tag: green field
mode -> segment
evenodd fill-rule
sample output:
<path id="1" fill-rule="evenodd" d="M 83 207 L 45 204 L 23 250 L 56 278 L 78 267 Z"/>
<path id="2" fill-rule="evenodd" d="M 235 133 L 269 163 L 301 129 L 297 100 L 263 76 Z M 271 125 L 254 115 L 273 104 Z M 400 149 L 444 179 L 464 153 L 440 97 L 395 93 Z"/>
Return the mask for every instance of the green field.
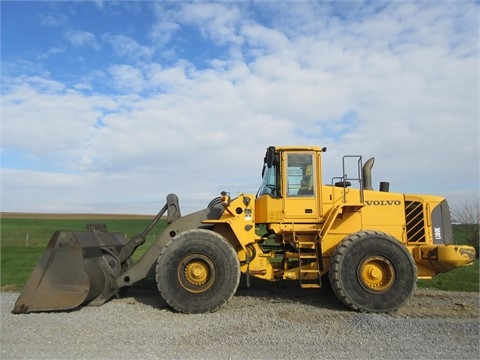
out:
<path id="1" fill-rule="evenodd" d="M 0 285 L 2 290 L 18 290 L 22 288 L 43 252 L 47 244 L 55 230 L 84 231 L 87 223 L 106 223 L 108 232 L 118 232 L 124 234 L 127 239 L 142 232 L 150 223 L 150 219 L 108 219 L 93 216 L 89 219 L 77 219 L 63 218 L 59 219 L 9 218 L 2 218 L 0 227 L 1 261 L 1 268 Z M 161 219 L 148 235 L 145 244 L 138 248 L 133 257 L 135 262 L 144 253 L 149 246 L 163 231 L 167 225 L 165 220 Z"/>
<path id="2" fill-rule="evenodd" d="M 2 290 L 18 290 L 22 288 L 44 250 L 52 234 L 56 230 L 84 231 L 87 223 L 105 223 L 109 232 L 120 232 L 129 238 L 141 232 L 149 223 L 150 219 L 118 219 L 104 218 L 92 216 L 92 218 L 75 219 L 71 218 L 50 219 L 46 218 L 2 218 L 0 227 L 1 259 L 1 274 L 0 285 Z M 422 288 L 433 288 L 450 291 L 458 291 L 479 292 L 479 261 L 477 260 L 474 265 L 456 269 L 447 273 L 435 276 L 433 280 L 418 280 L 418 286 Z M 135 253 L 133 258 L 135 262 L 166 227 L 166 221 L 162 219 L 155 227 L 147 237 L 147 241 Z M 462 238 L 459 243 L 464 243 Z"/>

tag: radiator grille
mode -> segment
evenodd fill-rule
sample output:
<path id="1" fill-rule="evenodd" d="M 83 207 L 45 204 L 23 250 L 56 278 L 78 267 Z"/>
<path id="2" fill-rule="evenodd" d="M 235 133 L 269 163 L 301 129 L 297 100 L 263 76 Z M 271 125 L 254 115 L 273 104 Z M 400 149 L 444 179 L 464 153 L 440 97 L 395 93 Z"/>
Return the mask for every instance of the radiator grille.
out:
<path id="1" fill-rule="evenodd" d="M 407 241 L 410 242 L 425 242 L 424 214 L 423 205 L 421 202 L 413 201 L 406 201 L 405 204 L 406 221 Z"/>

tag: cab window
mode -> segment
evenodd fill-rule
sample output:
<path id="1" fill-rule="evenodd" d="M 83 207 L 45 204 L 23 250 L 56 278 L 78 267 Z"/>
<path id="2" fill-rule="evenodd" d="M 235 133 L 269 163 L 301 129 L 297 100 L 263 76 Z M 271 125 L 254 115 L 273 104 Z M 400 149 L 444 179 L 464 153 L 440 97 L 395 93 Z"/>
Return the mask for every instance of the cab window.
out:
<path id="1" fill-rule="evenodd" d="M 287 154 L 287 196 L 292 197 L 292 196 L 309 197 L 315 196 L 314 195 L 315 174 L 313 166 L 313 154 L 302 154 L 295 153 L 291 154 Z"/>

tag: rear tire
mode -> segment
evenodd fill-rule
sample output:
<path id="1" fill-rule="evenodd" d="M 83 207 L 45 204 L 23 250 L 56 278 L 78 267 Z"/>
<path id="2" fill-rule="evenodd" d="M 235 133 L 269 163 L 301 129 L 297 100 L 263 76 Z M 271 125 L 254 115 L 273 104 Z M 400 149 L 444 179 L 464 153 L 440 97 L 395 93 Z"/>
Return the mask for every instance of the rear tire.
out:
<path id="1" fill-rule="evenodd" d="M 364 231 L 350 235 L 339 244 L 331 256 L 329 274 L 330 283 L 334 292 L 341 302 L 351 309 L 363 312 L 393 312 L 409 300 L 415 290 L 417 276 L 415 262 L 405 246 L 392 237 L 384 233 L 373 231 Z"/>
<path id="2" fill-rule="evenodd" d="M 227 240 L 217 233 L 202 229 L 194 229 L 182 233 L 172 239 L 163 249 L 157 261 L 156 272 L 156 279 L 158 288 L 163 298 L 171 307 L 180 312 L 187 313 L 198 313 L 213 312 L 217 310 L 224 304 L 229 301 L 236 291 L 240 280 L 240 264 L 236 253 L 233 247 Z"/>

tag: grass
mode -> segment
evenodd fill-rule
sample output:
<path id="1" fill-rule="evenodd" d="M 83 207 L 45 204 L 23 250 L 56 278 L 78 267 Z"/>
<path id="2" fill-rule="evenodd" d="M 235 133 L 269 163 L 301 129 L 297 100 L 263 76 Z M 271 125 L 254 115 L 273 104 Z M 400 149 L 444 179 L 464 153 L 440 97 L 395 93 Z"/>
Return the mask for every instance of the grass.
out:
<path id="1" fill-rule="evenodd" d="M 106 223 L 108 232 L 118 232 L 124 234 L 128 239 L 144 230 L 151 221 L 147 219 L 105 219 L 93 217 L 89 219 L 40 219 L 2 218 L 0 230 L 1 256 L 0 286 L 2 290 L 18 291 L 23 287 L 31 273 L 44 251 L 47 244 L 55 230 L 84 231 L 87 223 Z M 161 219 L 147 236 L 146 243 L 137 249 L 132 260 L 137 261 L 150 245 L 163 231 L 167 225 L 165 220 Z"/>
<path id="2" fill-rule="evenodd" d="M 39 259 L 44 251 L 44 247 L 1 247 L 1 286 L 2 290 L 17 291 L 21 289 L 30 275 Z"/>
<path id="3" fill-rule="evenodd" d="M 479 292 L 479 260 L 477 259 L 473 265 L 457 268 L 446 273 L 437 274 L 432 280 L 419 280 L 417 284 L 419 288 L 428 288 L 451 291 Z"/>
<path id="4" fill-rule="evenodd" d="M 91 219 L 33 219 L 5 218 L 1 219 L 0 236 L 2 247 L 9 246 L 46 246 L 51 236 L 55 230 L 84 231 L 87 223 L 106 223 L 108 232 L 116 232 L 123 233 L 128 238 L 141 232 L 148 225 L 150 221 L 146 219 L 141 220 L 135 219 L 124 219 L 120 220 L 112 219 L 105 219 L 92 217 Z M 166 226 L 165 221 L 160 220 L 156 227 L 152 230 L 151 235 L 158 236 Z"/>
<path id="5" fill-rule="evenodd" d="M 1 268 L 0 285 L 3 290 L 21 290 L 43 252 L 45 247 L 54 231 L 60 229 L 74 231 L 84 231 L 87 223 L 105 223 L 109 232 L 119 232 L 126 235 L 127 239 L 141 232 L 151 221 L 147 219 L 108 219 L 93 216 L 89 218 L 75 219 L 66 218 L 62 219 L 30 218 L 26 219 L 18 218 L 2 218 L 0 229 L 1 257 Z M 477 259 L 474 265 L 460 268 L 436 276 L 431 280 L 418 280 L 418 288 L 431 288 L 450 291 L 458 291 L 479 292 L 479 262 Z M 167 225 L 166 221 L 162 219 L 147 237 L 146 243 L 134 253 L 133 260 L 137 261 L 155 239 L 160 235 Z M 459 235 L 454 226 L 454 233 L 460 244 L 466 243 L 464 239 Z"/>

